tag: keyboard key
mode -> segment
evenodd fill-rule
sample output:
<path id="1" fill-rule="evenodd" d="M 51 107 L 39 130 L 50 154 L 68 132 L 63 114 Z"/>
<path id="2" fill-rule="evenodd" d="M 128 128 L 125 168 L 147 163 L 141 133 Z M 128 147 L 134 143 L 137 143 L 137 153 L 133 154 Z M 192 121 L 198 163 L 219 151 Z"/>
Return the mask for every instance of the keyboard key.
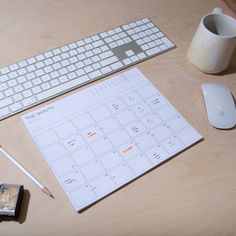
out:
<path id="1" fill-rule="evenodd" d="M 140 39 L 138 38 L 140 37 L 136 34 L 135 34 L 130 37 L 134 40 Z"/>
<path id="2" fill-rule="evenodd" d="M 29 97 L 29 98 L 22 100 L 23 107 L 24 105 L 26 107 L 36 103 L 37 101 L 35 97 Z"/>
<path id="3" fill-rule="evenodd" d="M 16 72 L 17 71 L 14 71 L 10 73 L 9 72 L 8 77 L 11 79 L 13 79 L 17 77 L 18 76 Z"/>
<path id="4" fill-rule="evenodd" d="M 132 29 L 131 29 L 126 32 L 130 35 L 135 34 L 135 31 Z"/>
<path id="5" fill-rule="evenodd" d="M 85 74 L 84 70 L 82 69 L 78 69 L 80 70 L 76 70 L 76 73 L 79 77 Z"/>
<path id="6" fill-rule="evenodd" d="M 40 62 L 35 63 L 36 68 L 39 69 L 44 67 L 45 66 L 43 62 L 42 61 L 38 61 Z M 18 72 L 19 74 L 19 71 Z"/>
<path id="7" fill-rule="evenodd" d="M 7 107 L 0 109 L 0 117 L 2 118 L 10 114 L 10 112 Z"/>
<path id="8" fill-rule="evenodd" d="M 118 61 L 118 58 L 115 56 L 108 58 L 101 61 L 100 60 L 100 64 L 103 66 L 106 66 L 115 62 Z"/>
<path id="9" fill-rule="evenodd" d="M 99 56 L 102 60 L 103 59 L 110 57 L 114 55 L 111 51 L 109 51 L 99 54 Z"/>
<path id="10" fill-rule="evenodd" d="M 100 61 L 100 60 L 99 56 L 95 55 L 97 56 L 94 56 L 90 59 L 94 62 L 96 62 Z"/>
<path id="11" fill-rule="evenodd" d="M 105 44 L 104 43 L 102 40 L 99 40 L 97 41 L 92 44 L 94 48 L 95 47 L 99 47 Z"/>
<path id="12" fill-rule="evenodd" d="M 15 93 L 18 93 L 23 91 L 24 89 L 22 85 L 20 85 L 22 84 L 18 85 L 13 88 Z"/>
<path id="13" fill-rule="evenodd" d="M 80 46 L 78 47 L 85 45 L 85 42 L 82 40 L 80 40 L 76 42 L 77 46 Z"/>
<path id="14" fill-rule="evenodd" d="M 161 50 L 165 50 L 169 48 L 164 44 L 163 44 L 159 46 Z"/>
<path id="15" fill-rule="evenodd" d="M 114 48 L 118 46 L 119 45 L 115 42 L 113 42 L 109 44 L 110 48 Z"/>
<path id="16" fill-rule="evenodd" d="M 157 45 L 153 42 L 149 42 L 148 45 L 151 49 L 152 48 L 156 46 Z"/>
<path id="17" fill-rule="evenodd" d="M 73 49 L 77 47 L 76 43 L 72 43 L 67 46 L 71 49 Z"/>
<path id="18" fill-rule="evenodd" d="M 32 64 L 36 62 L 36 59 L 32 57 L 32 58 L 27 59 L 28 64 Z"/>
<path id="19" fill-rule="evenodd" d="M 56 79 L 52 80 L 51 79 L 50 84 L 53 88 L 54 87 L 60 84 L 58 80 Z"/>
<path id="20" fill-rule="evenodd" d="M 45 53 L 44 52 L 44 56 L 47 58 L 49 58 L 53 56 L 53 53 L 50 51 Z"/>
<path id="21" fill-rule="evenodd" d="M 131 38 L 127 37 L 123 39 L 125 43 L 128 43 L 132 41 Z"/>
<path id="22" fill-rule="evenodd" d="M 121 27 L 125 30 L 129 30 L 130 28 L 130 26 L 129 25 L 125 25 Z"/>
<path id="23" fill-rule="evenodd" d="M 131 50 L 129 50 L 124 53 L 129 57 L 134 55 L 134 52 Z"/>
<path id="24" fill-rule="evenodd" d="M 115 31 L 114 30 L 110 30 L 106 32 L 111 36 L 115 34 Z"/>
<path id="25" fill-rule="evenodd" d="M 104 51 L 102 52 L 109 50 L 108 46 L 106 45 L 104 45 L 100 47 L 101 51 Z"/>
<path id="26" fill-rule="evenodd" d="M 22 68 L 22 67 L 26 67 L 27 66 L 27 62 L 25 61 L 20 61 L 19 63 L 18 61 L 18 66 Z"/>
<path id="27" fill-rule="evenodd" d="M 68 81 L 68 78 L 66 76 L 62 76 L 58 78 L 60 82 L 60 83 L 64 83 Z"/>
<path id="28" fill-rule="evenodd" d="M 11 71 L 14 71 L 20 68 L 19 67 L 17 64 L 13 64 L 9 66 L 9 67 Z"/>
<path id="29" fill-rule="evenodd" d="M 137 26 L 136 23 L 133 22 L 128 25 L 132 28 L 133 28 Z"/>
<path id="30" fill-rule="evenodd" d="M 95 64 L 92 64 L 93 69 L 96 69 L 94 70 L 99 69 L 101 68 L 101 65 L 98 63 L 93 63 Z"/>
<path id="31" fill-rule="evenodd" d="M 4 93 L 6 97 L 10 97 L 10 96 L 14 95 L 14 90 L 11 88 L 10 88 L 6 90 L 5 89 Z"/>
<path id="32" fill-rule="evenodd" d="M 119 27 L 118 27 L 113 30 L 117 33 L 123 32 L 121 31 L 123 30 Z"/>
<path id="33" fill-rule="evenodd" d="M 127 36 L 128 35 L 124 32 L 122 32 L 119 34 L 120 38 L 123 38 Z"/>
<path id="34" fill-rule="evenodd" d="M 95 70 L 97 71 L 94 71 L 90 73 L 89 72 L 89 76 L 92 80 L 93 79 L 102 75 L 102 74 L 99 70 Z"/>
<path id="35" fill-rule="evenodd" d="M 88 44 L 93 42 L 92 38 L 89 37 L 89 38 L 84 39 L 84 41 L 87 45 Z"/>
<path id="36" fill-rule="evenodd" d="M 92 67 L 93 66 L 87 66 L 83 68 L 85 72 L 85 73 L 89 73 L 94 70 Z"/>
<path id="37" fill-rule="evenodd" d="M 163 37 L 162 39 L 161 37 L 161 41 L 162 41 L 168 46 L 166 47 L 172 48 L 170 47 L 174 47 L 174 45 L 167 37 Z"/>
<path id="38" fill-rule="evenodd" d="M 159 53 L 161 51 L 159 47 L 155 47 L 157 48 L 153 48 L 146 51 L 147 55 L 150 56 L 156 53 Z"/>
<path id="39" fill-rule="evenodd" d="M 152 32 L 154 33 L 158 33 L 160 31 L 157 27 L 153 27 L 152 29 L 151 27 Z"/>
<path id="40" fill-rule="evenodd" d="M 86 66 L 92 64 L 93 63 L 91 59 L 89 58 L 83 61 L 83 62 Z"/>
<path id="41" fill-rule="evenodd" d="M 93 41 L 96 41 L 100 39 L 101 38 L 97 35 L 95 35 L 91 37 Z"/>
<path id="42" fill-rule="evenodd" d="M 154 41 L 156 44 L 158 46 L 164 43 L 159 39 L 158 39 Z"/>
<path id="43" fill-rule="evenodd" d="M 38 55 L 35 57 L 37 61 L 41 61 L 45 59 L 44 55 L 43 54 L 39 54 L 41 55 Z M 58 48 L 58 50 L 59 50 L 59 49 Z"/>
<path id="44" fill-rule="evenodd" d="M 149 28 L 145 25 L 142 25 L 140 26 L 141 30 L 147 30 Z"/>
<path id="45" fill-rule="evenodd" d="M 104 39 L 106 43 L 111 43 L 113 41 L 111 37 L 108 37 Z"/>
<path id="46" fill-rule="evenodd" d="M 145 53 L 141 52 L 143 53 L 140 53 L 137 55 L 139 59 L 144 59 L 146 57 Z"/>
<path id="47" fill-rule="evenodd" d="M 54 67 L 50 66 L 47 66 L 43 68 L 43 69 L 45 73 L 49 73 L 53 71 Z"/>
<path id="48" fill-rule="evenodd" d="M 3 83 L 8 81 L 9 79 L 7 75 L 3 75 L 1 76 L 0 77 L 0 83 Z"/>
<path id="49" fill-rule="evenodd" d="M 27 98 L 33 95 L 31 91 L 32 90 L 26 90 L 22 92 L 22 93 L 25 99 L 26 98 Z"/>
<path id="50" fill-rule="evenodd" d="M 135 55 L 133 56 L 130 57 L 130 58 L 132 62 L 135 62 L 139 60 L 139 58 Z"/>
<path id="51" fill-rule="evenodd" d="M 86 57 L 91 57 L 95 54 L 91 51 L 92 50 L 85 52 Z"/>
<path id="52" fill-rule="evenodd" d="M 9 106 L 11 107 L 9 107 L 11 111 L 11 112 L 15 112 L 22 109 L 24 107 L 20 104 L 22 103 L 15 103 L 11 105 Z"/>
<path id="53" fill-rule="evenodd" d="M 101 72 L 104 74 L 106 74 L 112 71 L 112 69 L 108 66 L 104 66 L 106 67 L 101 68 Z"/>
<path id="54" fill-rule="evenodd" d="M 120 62 L 116 62 L 116 63 L 110 65 L 113 70 L 115 70 L 120 68 L 124 65 Z"/>
<path id="55" fill-rule="evenodd" d="M 144 18 L 142 19 L 143 23 L 149 23 L 151 21 L 147 18 Z"/>
<path id="56" fill-rule="evenodd" d="M 15 79 L 11 80 L 9 80 L 7 84 L 8 84 L 9 87 L 12 87 L 17 85 L 17 80 Z"/>
<path id="57" fill-rule="evenodd" d="M 78 69 L 79 69 L 85 66 L 83 62 L 79 62 L 75 64 L 77 68 Z"/>
<path id="58" fill-rule="evenodd" d="M 78 76 L 74 73 L 76 72 L 71 72 L 73 73 L 70 73 L 66 76 L 70 79 L 68 80 L 72 80 L 76 78 Z"/>
<path id="59" fill-rule="evenodd" d="M 124 44 L 124 41 L 121 39 L 116 42 L 118 46 L 120 46 Z"/>
<path id="60" fill-rule="evenodd" d="M 51 77 L 47 74 L 41 77 L 41 78 L 43 82 L 47 82 L 47 81 L 51 80 Z"/>
<path id="61" fill-rule="evenodd" d="M 27 66 L 26 68 L 28 72 L 31 72 L 36 70 L 36 68 L 34 64 Z"/>
<path id="62" fill-rule="evenodd" d="M 165 35 L 161 32 L 158 32 L 156 35 L 160 38 L 164 36 Z"/>
<path id="63" fill-rule="evenodd" d="M 149 46 L 146 44 L 142 45 L 141 48 L 145 51 L 149 49 Z"/>
<path id="64" fill-rule="evenodd" d="M 66 52 L 70 50 L 70 48 L 69 47 L 65 45 L 66 46 L 61 47 L 61 51 L 64 52 Z"/>
<path id="65" fill-rule="evenodd" d="M 40 86 L 35 86 L 37 87 L 33 87 L 32 90 L 33 94 L 36 94 L 41 92 L 42 90 Z"/>
<path id="66" fill-rule="evenodd" d="M 135 42 L 139 45 L 141 45 L 145 43 L 142 39 L 141 39 L 140 39 Z"/>
<path id="67" fill-rule="evenodd" d="M 54 55 L 57 55 L 62 53 L 60 49 L 58 47 L 57 49 L 53 49 L 52 52 Z"/>
<path id="68" fill-rule="evenodd" d="M 79 83 L 83 84 L 84 83 L 85 83 L 90 80 L 88 76 L 86 75 L 82 76 L 78 78 Z"/>
<path id="69" fill-rule="evenodd" d="M 1 68 L 0 71 L 1 74 L 6 74 L 10 72 L 9 68 L 7 67 L 3 67 L 5 68 Z"/>
<path id="70" fill-rule="evenodd" d="M 75 71 L 77 69 L 75 65 L 71 64 L 73 65 L 69 65 L 67 68 L 68 71 L 71 72 Z M 64 69 L 64 68 L 63 67 L 63 69 Z"/>
<path id="71" fill-rule="evenodd" d="M 45 84 L 44 82 L 41 86 L 43 90 L 46 90 L 52 87 L 50 85 L 47 81 Z"/>
<path id="72" fill-rule="evenodd" d="M 91 45 L 93 44 L 88 44 L 84 46 L 84 47 L 87 51 L 92 49 L 95 48 Z"/>
<path id="73" fill-rule="evenodd" d="M 150 28 L 154 27 L 154 24 L 150 22 L 150 23 L 147 24 L 148 28 Z"/>
<path id="74" fill-rule="evenodd" d="M 8 97 L 9 98 L 6 98 L 2 100 L 0 100 L 0 108 L 1 108 L 11 105 L 13 103 L 12 99 Z"/>
<path id="75" fill-rule="evenodd" d="M 128 58 L 127 58 L 123 60 L 123 63 L 126 65 L 128 65 L 132 63 L 132 61 Z"/>
<path id="76" fill-rule="evenodd" d="M 107 32 L 102 32 L 104 33 L 100 33 L 100 36 L 103 38 L 105 38 L 109 36 Z"/>
<path id="77" fill-rule="evenodd" d="M 16 103 L 17 102 L 23 99 L 23 95 L 21 93 L 17 93 L 19 94 L 15 94 L 13 97 L 13 99 Z"/>
<path id="78" fill-rule="evenodd" d="M 95 55 L 101 53 L 103 51 L 99 48 L 95 48 L 94 50 L 93 48 L 93 52 Z"/>

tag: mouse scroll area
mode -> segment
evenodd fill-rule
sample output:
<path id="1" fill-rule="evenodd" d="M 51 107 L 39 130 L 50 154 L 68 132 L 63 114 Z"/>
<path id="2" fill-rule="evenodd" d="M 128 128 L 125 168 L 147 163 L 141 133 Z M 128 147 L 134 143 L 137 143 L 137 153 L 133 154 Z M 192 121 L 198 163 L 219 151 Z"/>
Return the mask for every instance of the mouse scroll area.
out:
<path id="1" fill-rule="evenodd" d="M 230 129 L 234 127 L 236 123 L 236 114 L 235 103 L 229 88 L 226 86 L 222 84 L 212 83 L 208 83 L 206 84 L 202 84 L 202 90 L 205 103 L 208 117 L 210 124 L 216 128 L 221 129 Z"/>

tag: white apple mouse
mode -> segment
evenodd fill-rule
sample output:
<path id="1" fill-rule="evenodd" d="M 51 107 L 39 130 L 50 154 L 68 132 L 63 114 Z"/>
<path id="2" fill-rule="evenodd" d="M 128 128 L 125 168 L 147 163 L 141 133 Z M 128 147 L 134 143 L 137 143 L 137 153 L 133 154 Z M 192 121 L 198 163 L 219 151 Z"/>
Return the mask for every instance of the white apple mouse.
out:
<path id="1" fill-rule="evenodd" d="M 228 87 L 222 84 L 212 83 L 205 83 L 207 84 L 202 84 L 202 90 L 206 106 L 208 117 L 210 124 L 216 128 L 221 129 L 229 129 L 234 127 L 236 123 L 236 114 L 235 103 L 230 91 Z"/>

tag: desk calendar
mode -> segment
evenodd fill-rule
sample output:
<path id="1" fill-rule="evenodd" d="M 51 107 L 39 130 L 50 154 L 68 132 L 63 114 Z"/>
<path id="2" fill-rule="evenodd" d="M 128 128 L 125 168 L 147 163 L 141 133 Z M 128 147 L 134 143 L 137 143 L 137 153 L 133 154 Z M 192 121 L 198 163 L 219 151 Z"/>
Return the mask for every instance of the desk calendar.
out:
<path id="1" fill-rule="evenodd" d="M 134 68 L 112 78 L 85 89 L 23 116 L 22 120 L 39 149 L 76 210 L 80 211 L 146 172 L 202 139 L 202 137 L 149 81 L 138 69 Z"/>

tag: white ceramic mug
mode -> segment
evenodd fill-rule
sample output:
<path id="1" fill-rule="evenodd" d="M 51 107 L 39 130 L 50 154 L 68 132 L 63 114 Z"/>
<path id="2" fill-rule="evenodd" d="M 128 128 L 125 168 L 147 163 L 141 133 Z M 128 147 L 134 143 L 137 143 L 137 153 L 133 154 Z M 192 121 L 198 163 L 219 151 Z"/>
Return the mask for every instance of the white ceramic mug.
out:
<path id="1" fill-rule="evenodd" d="M 194 64 L 197 68 L 206 73 L 218 73 L 224 71 L 229 65 L 236 43 L 236 20 L 228 15 L 223 14 L 221 8 L 215 8 L 212 13 L 206 15 L 202 18 L 197 30 L 195 34 L 188 50 L 187 55 L 192 64 Z"/>

